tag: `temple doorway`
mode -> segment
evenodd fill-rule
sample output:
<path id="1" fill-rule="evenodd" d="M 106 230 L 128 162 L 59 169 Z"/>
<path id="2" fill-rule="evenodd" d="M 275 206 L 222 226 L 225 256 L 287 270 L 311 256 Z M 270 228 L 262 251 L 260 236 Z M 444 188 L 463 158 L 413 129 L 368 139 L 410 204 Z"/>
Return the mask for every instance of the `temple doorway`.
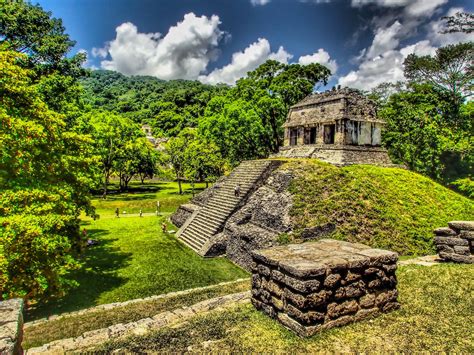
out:
<path id="1" fill-rule="evenodd" d="M 324 144 L 334 144 L 335 138 L 335 124 L 331 124 L 327 125 L 324 125 Z"/>

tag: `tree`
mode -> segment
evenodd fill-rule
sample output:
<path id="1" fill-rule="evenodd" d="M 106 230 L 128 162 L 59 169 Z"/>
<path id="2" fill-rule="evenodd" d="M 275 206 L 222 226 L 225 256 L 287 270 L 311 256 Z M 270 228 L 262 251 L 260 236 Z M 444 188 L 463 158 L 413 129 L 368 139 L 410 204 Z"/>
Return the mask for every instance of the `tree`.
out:
<path id="1" fill-rule="evenodd" d="M 438 48 L 434 56 L 418 56 L 414 54 L 410 54 L 404 61 L 404 72 L 407 79 L 412 82 L 425 82 L 449 93 L 453 104 L 456 108 L 455 115 L 465 98 L 472 96 L 472 92 L 474 85 L 474 42 L 468 43 L 461 43 L 444 47 Z"/>
<path id="2" fill-rule="evenodd" d="M 179 194 L 183 194 L 182 185 L 182 179 L 185 177 L 188 164 L 189 164 L 187 158 L 188 158 L 187 151 L 188 147 L 195 136 L 194 132 L 190 129 L 185 129 L 176 137 L 170 138 L 166 145 L 166 149 L 167 159 L 173 170 L 178 184 L 179 190 Z"/>
<path id="3" fill-rule="evenodd" d="M 204 113 L 198 124 L 200 135 L 205 136 L 207 140 L 219 147 L 222 157 L 232 164 L 236 164 L 244 159 L 260 158 L 277 151 L 282 144 L 283 132 L 282 125 L 286 118 L 289 107 L 311 93 L 318 82 L 326 83 L 330 73 L 329 69 L 318 64 L 303 65 L 295 64 L 286 65 L 276 61 L 270 60 L 253 71 L 248 73 L 247 77 L 239 80 L 234 88 L 226 91 L 224 95 L 216 96 L 210 100 Z"/>
<path id="4" fill-rule="evenodd" d="M 120 183 L 120 190 L 123 191 L 128 189 L 128 184 L 134 176 L 140 174 L 142 183 L 145 177 L 149 176 L 152 177 L 156 171 L 157 159 L 157 153 L 151 143 L 144 137 L 140 137 L 133 140 L 127 141 L 121 149 L 117 152 L 117 156 L 113 164 L 115 172 L 118 174 Z"/>
<path id="5" fill-rule="evenodd" d="M 119 115 L 104 111 L 100 112 L 94 111 L 85 114 L 80 118 L 83 125 L 82 131 L 89 134 L 93 137 L 95 152 L 100 160 L 99 166 L 101 171 L 103 191 L 103 198 L 106 198 L 107 194 L 109 181 L 114 169 L 121 165 L 117 162 L 121 159 L 126 161 L 126 150 L 128 145 L 135 141 L 138 137 L 143 136 L 139 126 L 130 120 Z"/>
<path id="6" fill-rule="evenodd" d="M 457 127 L 453 125 L 446 118 L 452 108 L 452 102 L 446 92 L 426 84 L 421 85 L 411 84 L 407 90 L 392 95 L 384 106 L 379 110 L 379 114 L 387 123 L 383 139 L 390 154 L 395 161 L 403 163 L 411 169 L 443 182 L 448 183 L 460 178 L 469 177 L 472 171 L 473 155 L 472 128 L 473 112 L 465 107 L 470 105 L 462 105 Z"/>
<path id="7" fill-rule="evenodd" d="M 38 5 L 33 5 L 22 0 L 0 0 L 0 4 L 2 9 L 0 13 L 0 43 L 6 45 L 6 48 L 27 55 L 22 59 L 27 61 L 30 67 L 44 72 L 53 69 L 63 72 L 78 66 L 71 66 L 77 58 L 84 57 L 81 55 L 72 60 L 64 59 L 65 56 L 75 44 L 64 31 L 66 31 L 60 19 L 52 18 L 50 12 L 46 12 Z"/>
<path id="8" fill-rule="evenodd" d="M 447 16 L 442 18 L 446 21 L 446 28 L 440 33 L 457 33 L 455 32 L 469 33 L 467 34 L 474 32 L 474 15 L 471 13 L 461 12 L 457 12 L 452 16 Z"/>
<path id="9" fill-rule="evenodd" d="M 79 266 L 77 256 L 84 242 L 79 232 L 79 216 L 81 211 L 94 216 L 94 210 L 90 204 L 89 190 L 93 182 L 92 165 L 96 163 L 90 149 L 92 142 L 89 137 L 67 130 L 65 116 L 50 109 L 44 101 L 38 85 L 33 85 L 32 77 L 36 77 L 33 71 L 17 65 L 26 59 L 25 55 L 7 50 L 3 44 L 0 48 L 0 121 L 0 258 L 0 290 L 2 298 L 14 297 L 37 298 L 60 295 L 66 287 L 74 284 L 68 277 L 68 273 Z"/>

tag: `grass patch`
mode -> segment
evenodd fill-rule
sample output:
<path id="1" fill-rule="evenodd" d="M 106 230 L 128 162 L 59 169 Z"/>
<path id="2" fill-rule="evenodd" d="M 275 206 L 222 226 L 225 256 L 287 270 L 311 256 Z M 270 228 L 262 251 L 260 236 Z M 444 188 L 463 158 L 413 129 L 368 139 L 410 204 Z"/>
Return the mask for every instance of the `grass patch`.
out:
<path id="1" fill-rule="evenodd" d="M 292 170 L 296 176 L 289 189 L 294 194 L 294 204 L 291 211 L 292 224 L 299 227 L 294 231 L 297 237 L 304 228 L 332 224 L 337 227 L 329 237 L 354 242 L 360 242 L 374 247 L 392 250 L 404 255 L 425 255 L 434 253 L 433 236 L 433 229 L 444 226 L 451 220 L 470 220 L 474 214 L 474 202 L 444 187 L 430 179 L 410 171 L 396 168 L 388 168 L 366 165 L 356 165 L 340 168 L 312 159 L 289 160 L 282 168 Z"/>
<path id="2" fill-rule="evenodd" d="M 474 353 L 474 341 L 471 335 L 474 330 L 474 298 L 472 292 L 474 288 L 474 268 L 468 265 L 443 264 L 431 267 L 413 266 L 404 266 L 397 271 L 399 283 L 401 309 L 373 319 L 326 331 L 307 339 L 301 339 L 275 321 L 257 311 L 250 305 L 240 306 L 230 310 L 210 313 L 196 318 L 178 328 L 164 328 L 147 336 L 135 337 L 106 344 L 99 349 L 108 352 L 117 349 L 134 353 L 149 352 L 184 352 L 190 347 L 194 351 L 226 353 L 299 353 L 330 352 L 376 353 L 397 352 L 431 352 Z"/>
<path id="3" fill-rule="evenodd" d="M 159 196 L 162 207 L 173 210 L 192 196 L 177 194 L 177 187 L 175 183 L 166 183 L 167 192 L 160 190 L 154 193 L 152 198 L 140 199 L 140 193 L 116 195 L 105 200 L 94 201 L 101 216 L 98 220 L 84 219 L 83 227 L 87 228 L 89 237 L 99 241 L 98 245 L 87 249 L 82 259 L 84 264 L 81 269 L 71 274 L 71 278 L 79 282 L 79 287 L 69 291 L 64 297 L 36 305 L 28 310 L 27 320 L 73 311 L 101 304 L 126 301 L 127 300 L 230 281 L 248 276 L 247 272 L 239 268 L 224 258 L 204 259 L 183 244 L 173 234 L 162 234 L 160 225 L 170 214 L 165 212 L 161 216 L 114 218 L 114 211 L 117 206 L 132 211 L 148 203 L 156 207 L 156 200 Z M 169 229 L 177 229 L 170 224 Z"/>
<path id="4" fill-rule="evenodd" d="M 240 282 L 221 286 L 205 290 L 197 290 L 185 295 L 180 295 L 142 302 L 119 307 L 109 310 L 102 310 L 86 314 L 48 321 L 47 323 L 30 327 L 25 329 L 22 347 L 26 349 L 39 346 L 56 340 L 79 336 L 85 332 L 97 329 L 105 328 L 114 324 L 134 322 L 144 318 L 151 317 L 159 313 L 176 309 L 185 306 L 190 306 L 204 300 L 228 294 L 246 291 L 250 289 L 250 281 L 242 281 Z"/>

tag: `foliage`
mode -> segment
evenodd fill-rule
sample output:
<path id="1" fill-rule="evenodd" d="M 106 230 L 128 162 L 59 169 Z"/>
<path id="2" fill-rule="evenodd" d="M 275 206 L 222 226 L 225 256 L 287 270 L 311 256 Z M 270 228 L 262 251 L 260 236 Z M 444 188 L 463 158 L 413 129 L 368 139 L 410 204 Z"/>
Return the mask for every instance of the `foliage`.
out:
<path id="1" fill-rule="evenodd" d="M 313 337 L 302 339 L 262 312 L 257 311 L 251 304 L 238 306 L 226 310 L 199 315 L 182 325 L 166 327 L 146 335 L 136 336 L 109 342 L 100 347 L 100 351 L 109 353 L 115 351 L 135 353 L 201 352 L 210 353 L 299 353 L 303 354 L 322 353 L 402 353 L 440 352 L 472 353 L 474 349 L 472 337 L 466 336 L 472 320 L 472 299 L 469 295 L 474 286 L 474 268 L 469 265 L 444 264 L 430 267 L 422 266 L 403 266 L 397 272 L 399 297 L 402 305 L 400 310 L 384 314 L 372 319 L 323 331 Z"/>
<path id="2" fill-rule="evenodd" d="M 320 82 L 326 84 L 330 73 L 329 69 L 319 64 L 300 65 L 296 64 L 284 64 L 273 60 L 269 60 L 237 82 L 236 86 L 228 91 L 224 95 L 216 96 L 210 101 L 205 111 L 204 116 L 199 122 L 200 133 L 218 146 L 223 157 L 233 164 L 245 159 L 264 157 L 272 152 L 276 152 L 282 144 L 283 131 L 281 126 L 285 120 L 289 107 L 305 97 L 313 91 L 314 86 Z"/>
<path id="3" fill-rule="evenodd" d="M 79 265 L 75 256 L 82 246 L 83 241 L 79 233 L 79 212 L 93 213 L 89 200 L 89 188 L 92 184 L 91 165 L 95 163 L 89 147 L 91 142 L 89 138 L 66 129 L 65 116 L 51 110 L 43 100 L 40 87 L 44 82 L 33 84 L 31 79 L 32 71 L 21 67 L 16 63 L 26 60 L 26 56 L 15 52 L 1 49 L 0 54 L 0 116 L 1 120 L 0 133 L 1 158 L 0 163 L 0 219 L 1 223 L 0 236 L 1 253 L 0 260 L 2 279 L 0 291 L 3 298 L 10 297 L 38 298 L 59 294 L 71 283 L 68 279 L 68 273 Z"/>
<path id="4" fill-rule="evenodd" d="M 463 104 L 457 114 L 452 114 L 453 106 L 451 101 L 444 91 L 438 90 L 428 85 L 411 85 L 409 89 L 392 95 L 379 111 L 379 116 L 388 123 L 383 137 L 384 143 L 394 160 L 404 164 L 411 169 L 446 183 L 456 179 L 468 176 L 472 172 L 473 156 L 473 150 L 472 125 L 474 116 L 473 103 Z"/>
<path id="5" fill-rule="evenodd" d="M 474 85 L 474 42 L 468 42 L 437 48 L 435 56 L 418 56 L 415 54 L 411 54 L 404 60 L 404 73 L 406 78 L 410 81 L 419 83 L 424 82 L 429 84 L 442 90 L 446 90 L 450 95 L 453 104 L 458 108 L 465 98 L 471 96 Z"/>
<path id="6" fill-rule="evenodd" d="M 474 14 L 465 12 L 458 12 L 451 16 L 447 16 L 442 18 L 446 21 L 446 28 L 441 33 L 459 33 L 457 32 L 466 33 L 470 33 L 474 32 Z"/>
<path id="7" fill-rule="evenodd" d="M 149 123 L 153 128 L 155 136 L 176 136 L 183 128 L 196 126 L 198 118 L 202 115 L 209 100 L 215 95 L 226 90 L 225 86 L 217 86 L 205 85 L 196 81 L 177 80 L 165 81 L 149 76 L 135 76 L 127 77 L 117 72 L 101 70 L 96 70 L 91 72 L 89 76 L 82 79 L 82 83 L 85 89 L 84 100 L 96 109 L 109 111 L 126 117 L 137 123 Z"/>
<path id="8" fill-rule="evenodd" d="M 387 168 L 365 165 L 356 165 L 340 168 L 312 159 L 295 159 L 286 163 L 283 168 L 294 172 L 295 176 L 290 187 L 294 201 L 291 213 L 292 224 L 296 226 L 295 236 L 299 236 L 303 229 L 330 224 L 336 227 L 329 237 L 355 242 L 359 242 L 374 247 L 392 250 L 404 255 L 421 255 L 434 253 L 433 230 L 438 227 L 445 226 L 449 220 L 470 220 L 474 214 L 474 202 L 444 187 L 429 179 L 411 171 L 397 168 Z"/>

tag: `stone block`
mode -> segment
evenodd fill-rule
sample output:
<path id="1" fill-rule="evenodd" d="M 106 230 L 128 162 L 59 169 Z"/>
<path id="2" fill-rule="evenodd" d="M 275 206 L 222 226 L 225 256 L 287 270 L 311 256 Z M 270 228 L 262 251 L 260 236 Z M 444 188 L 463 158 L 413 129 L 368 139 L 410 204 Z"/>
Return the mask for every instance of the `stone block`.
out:
<path id="1" fill-rule="evenodd" d="M 468 241 L 464 239 L 456 237 L 435 237 L 435 245 L 444 244 L 452 246 L 458 245 L 456 246 L 466 246 L 468 245 Z"/>
<path id="2" fill-rule="evenodd" d="M 448 227 L 441 227 L 434 230 L 434 234 L 437 236 L 456 236 L 457 234 L 458 233 L 454 230 Z"/>
<path id="3" fill-rule="evenodd" d="M 441 252 L 439 255 L 442 259 L 449 261 L 457 262 L 462 263 L 467 263 L 471 264 L 474 263 L 474 256 L 470 255 L 469 256 L 465 255 L 461 255 L 453 253 L 451 254 Z"/>
<path id="4" fill-rule="evenodd" d="M 398 307 L 395 272 L 398 255 L 392 252 L 372 248 L 359 244 L 353 244 L 341 241 L 323 239 L 317 242 L 289 245 L 254 251 L 253 261 L 257 264 L 253 273 L 252 303 L 256 308 L 277 319 L 285 326 L 301 336 L 310 336 L 323 329 L 344 325 Z"/>
<path id="5" fill-rule="evenodd" d="M 456 254 L 465 255 L 470 255 L 470 250 L 469 246 L 454 246 L 454 251 Z"/>
<path id="6" fill-rule="evenodd" d="M 448 226 L 453 229 L 457 231 L 465 230 L 468 231 L 474 231 L 474 221 L 450 221 L 452 222 L 448 222 Z"/>

